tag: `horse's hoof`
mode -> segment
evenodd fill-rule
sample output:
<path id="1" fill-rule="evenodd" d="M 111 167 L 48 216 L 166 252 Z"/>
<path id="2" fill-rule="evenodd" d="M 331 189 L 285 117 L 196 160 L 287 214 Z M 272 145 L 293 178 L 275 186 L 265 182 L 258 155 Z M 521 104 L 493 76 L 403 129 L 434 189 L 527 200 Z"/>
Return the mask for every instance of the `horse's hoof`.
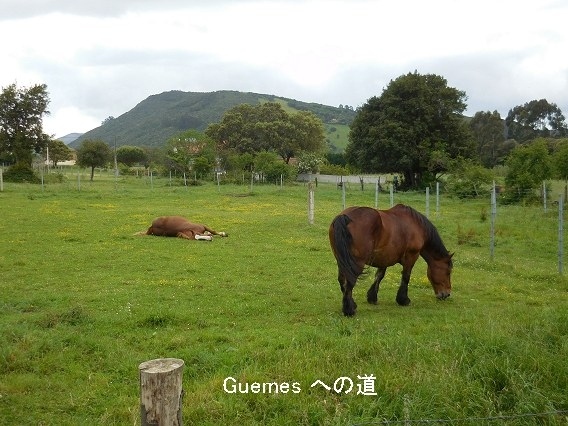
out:
<path id="1" fill-rule="evenodd" d="M 356 311 L 357 306 L 355 302 L 353 301 L 350 303 L 345 303 L 342 310 L 345 316 L 354 316 Z"/>
<path id="2" fill-rule="evenodd" d="M 396 300 L 399 305 L 402 306 L 408 306 L 411 302 L 412 301 L 408 298 L 403 299 L 399 299 L 397 298 Z"/>

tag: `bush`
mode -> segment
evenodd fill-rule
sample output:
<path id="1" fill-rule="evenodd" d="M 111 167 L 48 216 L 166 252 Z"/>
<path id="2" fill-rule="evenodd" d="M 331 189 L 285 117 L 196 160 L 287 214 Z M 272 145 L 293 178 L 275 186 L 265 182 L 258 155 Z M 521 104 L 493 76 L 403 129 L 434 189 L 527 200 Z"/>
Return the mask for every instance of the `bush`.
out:
<path id="1" fill-rule="evenodd" d="M 63 183 L 66 179 L 66 177 L 61 173 L 50 173 L 44 175 L 44 183 L 48 184 L 51 183 Z"/>
<path id="2" fill-rule="evenodd" d="M 268 182 L 272 182 L 279 183 L 282 175 L 283 181 L 288 181 L 292 180 L 295 176 L 296 172 L 295 168 L 283 162 L 273 162 L 267 169 L 265 173 L 265 177 Z"/>
<path id="3" fill-rule="evenodd" d="M 348 171 L 346 167 L 340 165 L 334 164 L 323 164 L 320 168 L 320 173 L 325 174 L 334 175 L 345 176 L 350 174 L 349 169 Z"/>
<path id="4" fill-rule="evenodd" d="M 40 183 L 41 179 L 36 175 L 31 167 L 25 164 L 21 163 L 16 163 L 15 165 L 11 166 L 5 171 L 3 175 L 3 179 L 8 182 L 27 183 Z"/>
<path id="5" fill-rule="evenodd" d="M 465 161 L 463 161 L 454 169 L 451 177 L 447 180 L 446 187 L 449 192 L 461 199 L 479 197 L 488 194 L 491 188 L 491 185 L 493 178 L 492 172 L 484 167 Z"/>

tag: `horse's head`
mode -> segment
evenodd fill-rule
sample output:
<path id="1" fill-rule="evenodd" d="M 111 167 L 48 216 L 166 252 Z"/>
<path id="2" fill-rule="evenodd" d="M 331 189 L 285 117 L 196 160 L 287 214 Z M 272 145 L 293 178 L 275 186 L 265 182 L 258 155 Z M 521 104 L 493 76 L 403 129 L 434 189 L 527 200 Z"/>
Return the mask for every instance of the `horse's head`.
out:
<path id="1" fill-rule="evenodd" d="M 443 300 L 449 297 L 451 292 L 451 274 L 453 265 L 452 260 L 453 253 L 439 259 L 434 259 L 428 263 L 427 275 L 436 295 L 439 300 Z"/>

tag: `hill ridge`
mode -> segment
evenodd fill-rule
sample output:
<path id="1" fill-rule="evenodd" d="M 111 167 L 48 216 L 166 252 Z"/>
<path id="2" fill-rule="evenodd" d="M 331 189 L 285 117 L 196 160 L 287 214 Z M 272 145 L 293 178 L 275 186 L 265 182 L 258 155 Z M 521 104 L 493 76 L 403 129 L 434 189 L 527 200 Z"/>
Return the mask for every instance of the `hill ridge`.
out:
<path id="1" fill-rule="evenodd" d="M 179 90 L 171 90 L 149 96 L 137 104 L 130 110 L 115 118 L 110 117 L 99 126 L 83 134 L 71 143 L 70 147 L 77 148 L 84 139 L 100 139 L 112 146 L 120 146 L 125 145 L 151 147 L 160 147 L 175 134 L 191 129 L 204 131 L 210 123 L 219 122 L 226 111 L 237 105 L 245 103 L 254 105 L 264 102 L 281 102 L 287 109 L 311 111 L 323 121 L 328 132 L 334 132 L 338 126 L 348 126 L 356 114 L 352 109 L 327 106 L 322 104 L 305 102 L 274 95 L 228 90 L 222 90 L 210 92 L 186 92 Z M 336 138 L 331 144 L 340 148 L 347 142 Z M 339 132 L 342 140 L 347 132 Z M 328 143 L 332 142 L 328 137 Z"/>

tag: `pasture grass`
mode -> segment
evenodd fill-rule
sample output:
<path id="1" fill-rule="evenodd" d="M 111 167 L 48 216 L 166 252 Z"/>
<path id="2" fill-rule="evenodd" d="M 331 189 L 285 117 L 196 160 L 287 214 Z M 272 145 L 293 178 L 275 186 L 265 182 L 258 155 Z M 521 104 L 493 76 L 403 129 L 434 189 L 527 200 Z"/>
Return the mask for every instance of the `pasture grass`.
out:
<path id="1" fill-rule="evenodd" d="M 489 259 L 489 200 L 459 201 L 443 196 L 439 213 L 432 204 L 430 215 L 450 251 L 455 251 L 452 298 L 441 303 L 435 299 L 421 259 L 413 272 L 409 292 L 412 304 L 401 308 L 394 303 L 401 268 L 390 268 L 381 286 L 378 305 L 368 305 L 364 297 L 373 277 L 373 270 L 361 277 L 354 293 L 359 308 L 354 318 L 343 317 L 335 263 L 327 239 L 327 226 L 342 207 L 341 192 L 331 185 L 319 185 L 315 191 L 315 224 L 307 224 L 307 189 L 305 185 L 271 186 L 206 185 L 191 187 L 170 186 L 168 179 L 148 180 L 97 175 L 92 183 L 82 183 L 80 190 L 71 177 L 60 184 L 41 186 L 8 184 L 0 195 L 0 275 L 0 418 L 3 424 L 56 425 L 100 424 L 140 425 L 138 364 L 162 356 L 185 360 L 183 412 L 184 424 L 215 425 L 351 425 L 429 419 L 453 420 L 452 424 L 566 424 L 568 367 L 568 281 L 557 270 L 557 211 L 544 212 L 541 207 L 498 206 L 495 258 Z M 146 228 L 155 216 L 177 213 L 230 234 L 228 238 L 216 238 L 212 243 L 132 235 Z M 227 393 L 222 385 L 229 376 L 239 383 L 290 383 L 288 393 Z M 364 191 L 350 189 L 346 196 L 348 205 L 374 205 L 374 190 L 370 187 Z M 331 387 L 339 377 L 353 380 L 353 391 L 338 393 L 311 384 L 319 380 Z M 423 194 L 396 193 L 394 202 L 405 202 L 425 212 Z M 373 375 L 374 395 L 356 394 L 365 377 Z M 388 208 L 388 195 L 380 195 L 379 208 Z"/>

